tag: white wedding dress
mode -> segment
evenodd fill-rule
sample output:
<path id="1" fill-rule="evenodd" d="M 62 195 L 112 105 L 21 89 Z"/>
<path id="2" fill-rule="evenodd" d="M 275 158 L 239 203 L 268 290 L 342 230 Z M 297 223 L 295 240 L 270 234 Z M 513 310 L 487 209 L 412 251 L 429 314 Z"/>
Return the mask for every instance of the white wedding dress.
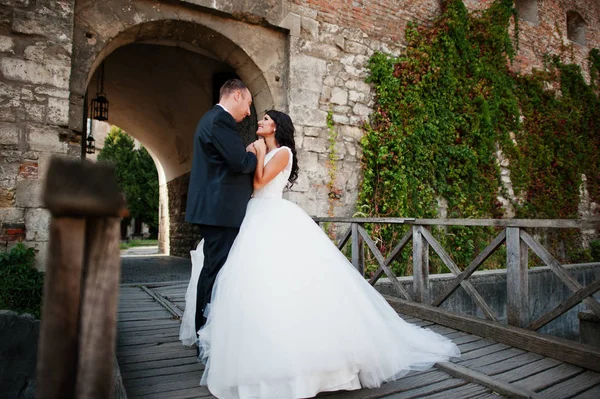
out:
<path id="1" fill-rule="evenodd" d="M 201 359 L 207 365 L 201 381 L 218 398 L 248 398 L 274 399 L 311 397 L 322 391 L 348 390 L 379 386 L 384 382 L 398 379 L 410 371 L 427 369 L 437 362 L 460 356 L 457 346 L 449 340 L 429 330 L 416 327 L 402 320 L 380 294 L 361 276 L 321 229 L 300 207 L 281 197 L 291 171 L 291 151 L 285 146 L 267 153 L 265 164 L 279 151 L 290 151 L 290 160 L 286 168 L 268 184 L 254 194 L 248 205 L 245 218 L 225 264 L 216 279 L 206 325 L 198 331 Z M 201 242 L 195 252 L 191 250 L 193 270 L 186 296 L 186 306 L 179 338 L 189 346 L 195 342 L 194 321 L 196 286 L 203 262 Z"/>

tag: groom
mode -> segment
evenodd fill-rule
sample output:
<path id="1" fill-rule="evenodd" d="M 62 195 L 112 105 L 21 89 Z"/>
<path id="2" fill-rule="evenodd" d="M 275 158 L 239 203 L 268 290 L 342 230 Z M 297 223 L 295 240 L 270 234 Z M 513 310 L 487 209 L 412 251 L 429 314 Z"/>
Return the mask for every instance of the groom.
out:
<path id="1" fill-rule="evenodd" d="M 253 187 L 253 174 L 257 163 L 256 152 L 252 145 L 245 147 L 237 129 L 236 122 L 240 122 L 249 115 L 252 97 L 248 89 L 240 79 L 227 80 L 221 88 L 219 103 L 206 113 L 199 122 L 194 136 L 192 169 L 189 184 L 186 211 L 186 222 L 197 224 L 204 241 L 204 264 L 198 281 L 195 320 L 196 333 L 206 322 L 206 308 L 211 298 L 212 289 L 217 275 L 226 260 L 231 247 L 239 231 Z"/>

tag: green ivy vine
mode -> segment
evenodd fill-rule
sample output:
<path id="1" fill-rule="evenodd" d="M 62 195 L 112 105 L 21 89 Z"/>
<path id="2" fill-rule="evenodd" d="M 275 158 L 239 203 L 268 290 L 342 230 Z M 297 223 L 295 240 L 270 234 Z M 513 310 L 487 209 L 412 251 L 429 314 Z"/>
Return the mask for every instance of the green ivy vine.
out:
<path id="1" fill-rule="evenodd" d="M 358 205 L 362 212 L 370 216 L 438 218 L 439 200 L 447 201 L 447 218 L 500 218 L 505 212 L 497 196 L 509 197 L 503 187 L 496 152 L 501 151 L 509 160 L 510 177 L 519 200 L 511 203 L 518 218 L 576 218 L 582 174 L 587 175 L 587 188 L 593 201 L 600 199 L 599 152 L 600 148 L 599 53 L 594 49 L 590 54 L 591 84 L 586 83 L 578 66 L 562 63 L 558 57 L 549 59 L 544 70 L 528 75 L 517 74 L 510 69 L 518 37 L 518 24 L 512 33 L 508 27 L 516 14 L 512 0 L 496 0 L 488 9 L 476 14 L 470 14 L 461 0 L 442 1 L 442 15 L 430 26 L 408 25 L 406 32 L 407 48 L 399 58 L 376 52 L 369 61 L 369 78 L 376 90 L 375 108 L 361 142 L 363 149 L 363 179 Z M 490 241 L 494 228 L 452 228 L 433 231 L 460 265 L 464 266 Z M 370 230 L 383 251 L 388 251 L 402 232 L 391 226 L 371 225 Z M 557 239 L 576 247 L 578 232 L 566 232 Z M 578 250 L 564 251 L 563 257 L 580 258 L 584 255 Z M 443 271 L 439 263 L 432 262 L 434 272 Z M 396 272 L 403 272 L 402 266 L 396 264 Z"/>

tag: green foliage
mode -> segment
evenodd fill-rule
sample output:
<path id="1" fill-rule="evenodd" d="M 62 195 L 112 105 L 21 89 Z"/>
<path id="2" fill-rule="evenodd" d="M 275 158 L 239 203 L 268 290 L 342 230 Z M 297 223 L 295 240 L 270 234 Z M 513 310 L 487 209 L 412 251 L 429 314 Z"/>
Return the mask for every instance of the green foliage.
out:
<path id="1" fill-rule="evenodd" d="M 591 198 L 599 198 L 598 141 L 600 124 L 597 87 L 585 84 L 578 66 L 561 64 L 556 58 L 550 64 L 547 72 L 521 76 L 508 69 L 515 52 L 508 26 L 515 13 L 512 0 L 497 0 L 486 10 L 477 15 L 468 13 L 461 0 L 448 0 L 443 3 L 443 14 L 430 26 L 409 26 L 406 31 L 407 48 L 404 54 L 396 58 L 376 52 L 370 60 L 368 81 L 374 83 L 376 91 L 375 109 L 361 142 L 363 149 L 363 180 L 358 207 L 369 216 L 438 218 L 438 201 L 447 200 L 447 218 L 497 218 L 503 215 L 502 205 L 497 199 L 503 192 L 496 154 L 499 149 L 510 160 L 511 177 L 518 197 L 525 201 L 512 204 L 520 218 L 558 218 L 577 217 L 577 205 L 582 172 L 586 174 Z M 433 232 L 460 265 L 465 266 L 495 234 L 494 229 L 450 227 Z M 397 227 L 373 225 L 371 231 L 382 250 L 388 250 L 402 236 Z M 596 82 L 600 57 L 594 50 L 591 55 Z M 555 92 L 543 89 L 556 80 L 563 97 Z M 444 271 L 432 256 L 434 271 Z M 498 257 L 491 260 L 501 267 L 502 260 Z"/>
<path id="2" fill-rule="evenodd" d="M 34 268 L 35 256 L 35 250 L 32 248 L 27 248 L 23 243 L 19 243 L 8 252 L 0 253 L 0 309 L 6 309 L 15 311 L 21 313 L 30 313 L 39 319 L 43 292 L 43 273 Z"/>
<path id="3" fill-rule="evenodd" d="M 591 254 L 591 260 L 595 262 L 600 262 L 600 240 L 595 240 L 590 242 Z"/>
<path id="4" fill-rule="evenodd" d="M 149 225 L 151 236 L 157 236 L 158 228 L 158 212 L 159 192 L 158 177 L 154 161 L 146 149 L 142 146 L 139 150 L 135 149 L 134 140 L 121 129 L 117 127 L 113 127 L 106 139 L 103 147 L 98 156 L 99 160 L 113 162 L 116 166 L 117 181 L 126 198 L 128 208 L 131 216 L 140 219 Z"/>

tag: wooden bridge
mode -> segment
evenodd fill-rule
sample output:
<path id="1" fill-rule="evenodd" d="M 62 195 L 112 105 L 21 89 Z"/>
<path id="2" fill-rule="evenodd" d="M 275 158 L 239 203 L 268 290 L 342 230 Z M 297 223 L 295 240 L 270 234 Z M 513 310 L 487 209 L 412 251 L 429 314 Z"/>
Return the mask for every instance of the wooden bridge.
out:
<path id="1" fill-rule="evenodd" d="M 349 223 L 350 227 L 339 243 L 340 248 L 351 241 L 353 265 L 363 272 L 364 245 L 371 251 L 381 267 L 370 281 L 373 285 L 382 275 L 387 275 L 401 298 L 385 297 L 405 320 L 447 336 L 459 346 L 463 357 L 444 363 L 438 363 L 432 370 L 412 373 L 399 380 L 376 389 L 320 394 L 333 398 L 493 398 L 501 396 L 525 398 L 600 398 L 600 351 L 590 346 L 538 334 L 534 332 L 582 301 L 594 312 L 598 303 L 592 296 L 600 287 L 598 280 L 583 288 L 546 249 L 527 232 L 524 228 L 582 228 L 584 222 L 572 220 L 447 220 L 318 218 L 317 222 Z M 188 282 L 129 285 L 122 286 L 119 309 L 117 356 L 124 385 L 129 397 L 152 398 L 212 398 L 207 388 L 198 386 L 204 367 L 196 361 L 195 348 L 186 348 L 178 341 L 179 321 L 185 306 L 184 297 Z M 573 295 L 556 308 L 534 321 L 529 321 L 527 281 L 527 252 L 528 248 L 547 264 L 573 291 Z M 498 226 L 500 230 L 495 238 L 464 270 L 460 269 L 426 227 L 433 225 L 461 225 Z M 509 296 L 508 307 L 509 325 L 503 325 L 467 278 L 500 246 L 506 243 L 508 272 L 507 280 Z M 364 223 L 396 223 L 411 224 L 410 229 L 386 258 L 381 254 L 364 228 Z M 430 299 L 428 271 L 429 246 L 457 276 L 439 298 Z M 480 308 L 486 319 L 455 314 L 437 307 L 460 286 L 464 287 Z M 412 241 L 414 293 L 410 294 L 399 282 L 389 267 L 392 261 Z"/>
<path id="2" fill-rule="evenodd" d="M 452 339 L 460 348 L 463 357 L 438 364 L 431 370 L 415 373 L 376 389 L 320 394 L 334 398 L 487 398 L 503 396 L 525 398 L 600 398 L 600 348 L 540 334 L 536 331 L 583 301 L 593 316 L 600 319 L 600 304 L 593 296 L 600 288 L 600 277 L 582 286 L 527 230 L 540 228 L 571 229 L 599 228 L 599 221 L 563 220 L 358 219 L 322 218 L 315 221 L 351 224 L 339 244 L 340 249 L 350 241 L 352 264 L 364 274 L 364 253 L 368 247 L 380 267 L 368 282 L 375 284 L 384 274 L 394 287 L 397 297 L 385 297 L 391 305 L 407 321 L 429 328 Z M 54 159 L 50 165 L 43 201 L 52 214 L 39 343 L 36 388 L 36 398 L 77 398 L 94 399 L 134 397 L 175 399 L 180 398 L 211 398 L 210 392 L 199 384 L 203 368 L 196 360 L 195 349 L 183 347 L 178 340 L 179 321 L 185 305 L 184 298 L 187 282 L 118 286 L 119 266 L 119 222 L 124 213 L 123 200 L 108 166 L 81 164 L 74 161 Z M 528 251 L 535 253 L 570 290 L 571 295 L 554 308 L 533 320 L 529 307 L 528 274 Z M 495 226 L 498 235 L 467 265 L 459 266 L 428 229 L 437 226 Z M 506 324 L 491 308 L 468 279 L 502 244 L 506 249 L 507 287 Z M 383 256 L 365 228 L 365 223 L 405 224 L 411 226 L 390 253 Z M 483 317 L 479 318 L 450 312 L 439 307 L 460 286 L 475 302 Z M 430 289 L 429 254 L 436 254 L 454 275 L 453 279 L 435 299 Z M 389 266 L 412 241 L 412 292 L 404 288 Z"/>

